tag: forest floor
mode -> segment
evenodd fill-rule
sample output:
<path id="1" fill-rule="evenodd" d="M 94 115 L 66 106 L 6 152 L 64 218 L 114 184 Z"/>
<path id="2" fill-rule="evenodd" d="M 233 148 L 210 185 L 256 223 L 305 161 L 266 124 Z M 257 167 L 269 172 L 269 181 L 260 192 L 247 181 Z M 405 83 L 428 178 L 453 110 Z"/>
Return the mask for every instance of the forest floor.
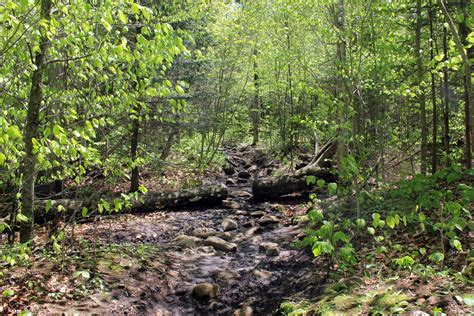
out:
<path id="1" fill-rule="evenodd" d="M 107 217 L 97 221 L 75 225 L 74 231 L 76 243 L 59 251 L 53 259 L 40 249 L 30 254 L 30 264 L 6 271 L 1 278 L 12 292 L 5 295 L 0 307 L 2 314 L 28 310 L 36 314 L 102 314 L 207 315 L 211 314 L 234 315 L 262 315 L 271 314 L 279 309 L 281 313 L 303 312 L 316 303 L 320 311 L 349 314 L 400 313 L 408 310 L 423 316 L 422 311 L 432 311 L 440 306 L 449 314 L 468 314 L 472 288 L 453 288 L 452 279 L 440 275 L 428 277 L 411 272 L 391 274 L 369 261 L 356 276 L 341 275 L 338 279 L 330 278 L 324 258 L 315 258 L 308 249 L 296 249 L 294 242 L 301 239 L 307 226 L 307 197 L 298 195 L 285 197 L 277 201 L 256 203 L 252 202 L 251 183 L 253 178 L 269 173 L 272 162 L 265 161 L 257 151 L 244 149 L 227 151 L 235 165 L 231 176 L 222 178 L 230 190 L 230 195 L 222 207 L 167 210 L 138 215 L 126 214 Z M 375 262 L 385 262 L 382 254 L 373 258 Z M 17 258 L 21 261 L 21 249 Z"/>

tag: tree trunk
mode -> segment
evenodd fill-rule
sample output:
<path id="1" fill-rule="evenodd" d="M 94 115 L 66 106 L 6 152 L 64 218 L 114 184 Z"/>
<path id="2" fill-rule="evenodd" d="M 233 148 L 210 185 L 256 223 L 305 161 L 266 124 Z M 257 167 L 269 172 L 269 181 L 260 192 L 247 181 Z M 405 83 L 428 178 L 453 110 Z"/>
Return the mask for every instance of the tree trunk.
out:
<path id="1" fill-rule="evenodd" d="M 130 192 L 134 192 L 138 191 L 139 185 L 139 167 L 136 161 L 137 157 L 139 137 L 140 121 L 139 122 L 140 112 L 137 108 L 136 112 L 131 115 L 135 117 L 132 120 L 131 143 L 130 151 L 131 156 L 132 166 L 131 177 L 130 188 Z"/>
<path id="2" fill-rule="evenodd" d="M 33 150 L 33 139 L 36 138 L 40 127 L 39 115 L 41 104 L 43 97 L 43 85 L 44 75 L 47 64 L 46 59 L 51 43 L 43 29 L 40 39 L 40 51 L 36 54 L 34 62 L 36 68 L 33 73 L 30 94 L 27 109 L 27 113 L 26 124 L 24 132 L 25 154 L 20 170 L 23 170 L 23 175 L 21 191 L 22 195 L 22 214 L 28 218 L 28 221 L 21 224 L 20 229 L 20 242 L 26 242 L 32 239 L 34 220 L 34 186 L 37 174 L 37 155 Z M 49 22 L 51 18 L 51 0 L 42 0 L 41 5 L 41 18 Z"/>
<path id="3" fill-rule="evenodd" d="M 253 140 L 252 145 L 257 145 L 259 140 L 260 106 L 259 82 L 259 77 L 257 69 L 257 51 L 258 50 L 254 49 L 253 54 L 253 69 L 254 73 L 253 77 L 254 89 L 255 89 L 253 102 L 252 113 Z"/>
<path id="4" fill-rule="evenodd" d="M 421 173 L 426 175 L 427 167 L 427 141 L 428 129 L 426 119 L 426 103 L 425 94 L 423 90 L 423 62 L 421 52 L 421 42 L 422 20 L 422 0 L 417 0 L 416 5 L 417 3 L 416 16 L 417 16 L 416 23 L 416 34 L 415 53 L 416 57 L 417 79 L 417 85 L 420 91 L 419 100 L 420 117 L 421 127 Z"/>
<path id="5" fill-rule="evenodd" d="M 436 93 L 436 84 L 435 75 L 432 68 L 431 75 L 431 100 L 433 108 L 433 129 L 432 134 L 433 142 L 432 159 L 431 170 L 432 174 L 435 174 L 437 169 L 437 151 L 438 153 L 437 147 L 438 141 L 437 143 L 438 133 L 438 113 Z M 430 0 L 429 7 L 430 5 L 429 11 L 429 15 L 430 37 L 431 38 L 430 45 L 430 56 L 432 63 L 434 60 L 434 40 L 435 36 L 433 26 L 433 14 L 432 1 Z"/>
<path id="6" fill-rule="evenodd" d="M 443 118 L 444 123 L 443 134 L 443 142 L 445 154 L 448 155 L 450 150 L 450 137 L 449 116 L 450 112 L 449 107 L 449 78 L 448 67 L 444 67 L 443 72 L 442 95 L 444 105 Z M 447 30 L 444 26 L 443 35 L 443 44 L 444 62 L 446 62 L 450 59 L 448 57 L 447 36 Z"/>

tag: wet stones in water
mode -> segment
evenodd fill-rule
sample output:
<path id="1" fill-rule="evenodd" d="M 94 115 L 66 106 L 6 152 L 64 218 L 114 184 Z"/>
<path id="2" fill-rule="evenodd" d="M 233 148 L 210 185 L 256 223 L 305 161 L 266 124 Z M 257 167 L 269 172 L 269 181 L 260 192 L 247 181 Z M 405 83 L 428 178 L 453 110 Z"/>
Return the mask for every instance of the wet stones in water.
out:
<path id="1" fill-rule="evenodd" d="M 224 207 L 231 209 L 238 209 L 242 206 L 237 202 L 232 200 L 222 200 L 224 201 L 222 203 Z"/>
<path id="2" fill-rule="evenodd" d="M 199 283 L 201 284 L 196 284 L 193 289 L 192 294 L 193 297 L 199 300 L 207 300 L 216 297 L 219 291 L 219 286 L 215 284 L 207 283 Z"/>
<path id="3" fill-rule="evenodd" d="M 214 247 L 215 250 L 226 252 L 236 252 L 237 250 L 237 245 L 233 243 L 225 241 L 225 240 L 218 237 L 212 236 L 210 237 L 209 237 L 204 241 L 204 245 Z"/>
<path id="4" fill-rule="evenodd" d="M 274 225 L 279 223 L 279 219 L 275 216 L 271 215 L 266 215 L 259 219 L 258 222 L 261 226 L 267 226 Z"/>
<path id="5" fill-rule="evenodd" d="M 241 210 L 237 210 L 235 213 L 235 215 L 240 216 L 247 216 L 249 215 L 247 211 Z"/>
<path id="6" fill-rule="evenodd" d="M 248 183 L 248 179 L 240 178 L 238 178 L 237 181 L 239 184 L 244 184 Z"/>
<path id="7" fill-rule="evenodd" d="M 253 309 L 249 306 L 245 306 L 241 308 L 240 308 L 235 311 L 233 315 L 236 316 L 252 316 L 253 314 Z"/>
<path id="8" fill-rule="evenodd" d="M 233 191 L 229 192 L 229 196 L 236 198 L 239 197 L 244 198 L 248 198 L 252 197 L 252 194 L 246 191 L 240 190 L 242 191 Z"/>
<path id="9" fill-rule="evenodd" d="M 246 228 L 249 228 L 254 226 L 256 224 L 252 221 L 248 221 L 242 224 L 242 226 Z"/>
<path id="10" fill-rule="evenodd" d="M 183 235 L 179 235 L 174 239 L 174 243 L 178 246 L 182 248 L 193 248 L 198 246 L 198 245 L 204 240 L 198 237 Z"/>
<path id="11" fill-rule="evenodd" d="M 205 238 L 219 234 L 219 232 L 213 228 L 201 227 L 203 228 L 197 228 L 193 230 L 192 234 L 200 238 Z"/>
<path id="12" fill-rule="evenodd" d="M 256 172 L 258 169 L 259 168 L 255 165 L 253 165 L 249 167 L 248 172 L 251 173 Z"/>
<path id="13" fill-rule="evenodd" d="M 248 179 L 252 176 L 251 175 L 248 171 L 242 171 L 238 173 L 238 177 L 244 179 Z"/>
<path id="14" fill-rule="evenodd" d="M 278 244 L 270 242 L 260 243 L 259 249 L 261 252 L 265 252 L 267 256 L 278 256 L 280 251 L 278 245 Z"/>
<path id="15" fill-rule="evenodd" d="M 234 230 L 238 228 L 238 223 L 234 220 L 229 218 L 225 218 L 227 219 L 224 219 L 221 225 L 224 231 L 230 231 Z"/>

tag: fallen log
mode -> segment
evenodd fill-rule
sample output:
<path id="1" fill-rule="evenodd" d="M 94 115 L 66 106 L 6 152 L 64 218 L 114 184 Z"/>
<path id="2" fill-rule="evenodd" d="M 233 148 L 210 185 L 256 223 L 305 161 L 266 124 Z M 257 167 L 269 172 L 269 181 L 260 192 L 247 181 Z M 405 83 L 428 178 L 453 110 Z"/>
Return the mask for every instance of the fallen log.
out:
<path id="1" fill-rule="evenodd" d="M 330 169 L 316 167 L 306 168 L 295 173 L 283 175 L 283 176 L 258 179 L 254 180 L 252 186 L 253 200 L 266 200 L 283 196 L 288 194 L 305 191 L 314 188 L 314 184 L 309 186 L 307 180 L 308 176 L 313 176 L 317 179 L 322 179 L 328 182 L 332 182 L 336 181 L 336 177 Z"/>
<path id="2" fill-rule="evenodd" d="M 132 201 L 130 206 L 124 209 L 123 213 L 141 213 L 150 212 L 165 208 L 169 208 L 204 205 L 208 206 L 221 204 L 223 200 L 227 198 L 228 192 L 227 187 L 221 184 L 217 185 L 210 185 L 171 192 L 149 192 L 136 201 Z M 35 222 L 42 223 L 50 221 L 58 217 L 58 214 L 66 219 L 75 218 L 91 217 L 99 214 L 97 207 L 100 201 L 95 199 L 86 199 L 82 200 L 68 199 L 58 199 L 49 201 L 37 199 L 35 203 Z M 8 211 L 12 208 L 7 205 L 0 205 L 0 218 L 7 217 Z M 114 203 L 114 198 L 103 198 L 113 209 Z M 87 208 L 87 215 L 83 216 L 82 211 L 83 207 Z M 104 210 L 103 215 L 111 213 Z M 48 203 L 50 210 L 46 211 Z M 61 210 L 59 213 L 58 208 Z"/>

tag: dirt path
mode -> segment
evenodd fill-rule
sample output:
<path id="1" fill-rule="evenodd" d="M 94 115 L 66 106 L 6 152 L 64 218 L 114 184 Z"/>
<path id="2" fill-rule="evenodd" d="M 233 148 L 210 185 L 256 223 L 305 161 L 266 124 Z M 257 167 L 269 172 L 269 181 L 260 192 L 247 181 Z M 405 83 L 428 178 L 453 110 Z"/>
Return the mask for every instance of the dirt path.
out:
<path id="1" fill-rule="evenodd" d="M 122 281 L 111 273 L 107 283 L 112 284 L 110 295 L 95 295 L 82 305 L 76 303 L 64 306 L 44 305 L 42 311 L 53 312 L 86 311 L 90 313 L 176 315 L 203 314 L 231 315 L 235 313 L 244 315 L 257 314 L 271 314 L 286 297 L 297 295 L 305 297 L 317 294 L 320 277 L 313 274 L 314 268 L 313 257 L 304 251 L 296 250 L 291 245 L 305 227 L 294 222 L 294 216 L 304 214 L 303 199 L 296 198 L 276 203 L 251 204 L 251 181 L 261 173 L 270 173 L 270 165 L 264 156 L 254 151 L 234 151 L 229 152 L 228 178 L 223 178 L 230 190 L 230 197 L 221 208 L 205 210 L 169 211 L 143 215 L 127 215 L 104 221 L 93 227 L 89 226 L 77 227 L 79 234 L 90 240 L 98 238 L 106 244 L 131 243 L 157 246 L 156 262 L 143 269 L 129 269 L 121 274 Z"/>

